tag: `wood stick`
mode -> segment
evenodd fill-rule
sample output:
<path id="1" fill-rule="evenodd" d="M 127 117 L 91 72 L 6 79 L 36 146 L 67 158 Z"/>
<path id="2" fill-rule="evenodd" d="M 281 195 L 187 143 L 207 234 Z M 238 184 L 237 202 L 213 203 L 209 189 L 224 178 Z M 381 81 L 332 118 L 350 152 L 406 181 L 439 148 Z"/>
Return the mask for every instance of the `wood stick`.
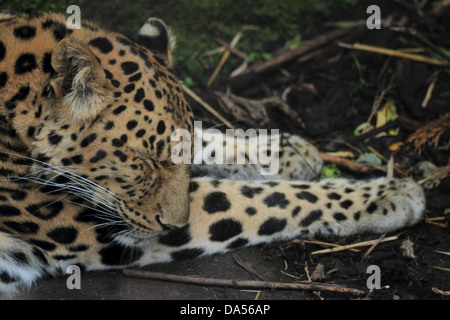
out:
<path id="1" fill-rule="evenodd" d="M 354 294 L 357 295 L 365 294 L 364 291 L 339 285 L 319 283 L 315 282 L 303 281 L 292 283 L 261 281 L 220 279 L 197 277 L 161 273 L 141 270 L 128 269 L 124 269 L 123 272 L 126 276 L 149 279 L 176 282 L 186 283 L 205 286 L 216 286 L 225 287 L 267 289 L 302 290 L 327 291 Z"/>
<path id="2" fill-rule="evenodd" d="M 373 147 L 370 146 L 367 148 L 379 158 L 384 161 L 384 162 L 389 163 L 389 159 L 388 161 L 383 155 L 373 148 Z M 396 172 L 405 177 L 407 177 L 407 174 L 400 169 L 394 164 L 393 167 Z"/>
<path id="3" fill-rule="evenodd" d="M 366 252 L 363 256 L 361 260 L 362 261 L 374 250 L 376 246 L 378 246 L 379 243 L 381 243 L 381 241 L 385 238 L 386 234 L 385 232 L 384 234 L 382 234 L 380 238 L 377 240 L 375 242 Z"/>
<path id="4" fill-rule="evenodd" d="M 410 131 L 415 131 L 424 126 L 425 125 L 413 119 L 407 117 L 403 115 L 399 115 L 398 118 L 400 126 Z"/>
<path id="5" fill-rule="evenodd" d="M 208 111 L 221 121 L 231 129 L 236 129 L 232 124 L 223 117 L 217 112 L 208 104 L 202 99 L 193 91 L 186 86 L 187 85 L 182 84 L 182 87 L 185 92 L 192 98 L 196 101 Z"/>
<path id="6" fill-rule="evenodd" d="M 295 239 L 290 242 L 292 243 L 300 243 L 315 244 L 324 246 L 335 247 L 340 247 L 340 245 L 338 244 L 330 243 L 321 241 L 311 240 Z M 356 253 L 360 251 L 361 250 L 355 249 L 350 249 L 348 250 Z"/>
<path id="7" fill-rule="evenodd" d="M 450 62 L 450 56 L 443 51 L 438 47 L 435 45 L 428 39 L 416 30 L 412 28 L 402 27 L 391 27 L 390 29 L 394 31 L 400 32 L 407 33 L 413 36 L 438 54 L 449 62 Z"/>
<path id="8" fill-rule="evenodd" d="M 320 154 L 324 162 L 332 163 L 337 165 L 339 167 L 343 167 L 353 172 L 365 174 L 370 174 L 373 170 L 373 168 L 364 165 L 347 159 L 331 155 L 330 154 L 321 152 Z"/>
<path id="9" fill-rule="evenodd" d="M 449 65 L 448 63 L 435 59 L 430 58 L 428 57 L 415 54 L 407 53 L 395 50 L 379 47 L 361 44 L 360 43 L 350 44 L 341 43 L 340 46 L 347 48 L 352 49 L 371 52 L 376 53 L 383 54 L 396 57 L 408 59 L 420 62 L 434 65 L 442 67 L 448 67 Z"/>
<path id="10" fill-rule="evenodd" d="M 351 248 L 367 246 L 372 245 L 377 242 L 379 243 L 397 240 L 398 239 L 398 235 L 394 236 L 383 239 L 380 242 L 379 239 L 361 242 L 353 244 L 340 246 L 335 248 L 326 249 L 317 251 L 311 253 L 312 255 L 328 253 L 341 251 L 350 249 Z"/>
<path id="11" fill-rule="evenodd" d="M 210 78 L 207 84 L 208 87 L 212 85 L 213 82 L 222 68 L 228 58 L 230 54 L 230 50 L 228 48 L 223 55 L 220 61 Z M 230 47 L 235 47 L 242 35 L 242 32 L 238 32 L 230 44 Z"/>
<path id="12" fill-rule="evenodd" d="M 246 263 L 235 253 L 233 253 L 232 256 L 236 263 L 244 269 L 251 274 L 257 279 L 261 281 L 264 281 L 264 278 L 260 275 L 257 272 L 257 271 L 252 268 L 251 265 L 250 265 Z"/>
<path id="13" fill-rule="evenodd" d="M 216 38 L 216 40 L 219 44 L 223 46 L 224 50 L 228 50 L 235 55 L 243 59 L 245 59 L 249 56 L 247 54 L 243 52 L 232 46 L 221 38 Z"/>
<path id="14" fill-rule="evenodd" d="M 352 28 L 344 28 L 335 30 L 320 36 L 316 38 L 309 43 L 302 45 L 295 49 L 289 50 L 270 60 L 262 63 L 256 64 L 249 68 L 243 73 L 239 74 L 239 76 L 252 72 L 259 73 L 272 68 L 276 67 L 297 57 L 320 47 L 348 33 Z"/>
<path id="15" fill-rule="evenodd" d="M 437 75 L 432 81 L 427 90 L 426 95 L 421 105 L 422 108 L 426 108 L 430 100 L 434 89 L 438 78 L 437 79 Z"/>

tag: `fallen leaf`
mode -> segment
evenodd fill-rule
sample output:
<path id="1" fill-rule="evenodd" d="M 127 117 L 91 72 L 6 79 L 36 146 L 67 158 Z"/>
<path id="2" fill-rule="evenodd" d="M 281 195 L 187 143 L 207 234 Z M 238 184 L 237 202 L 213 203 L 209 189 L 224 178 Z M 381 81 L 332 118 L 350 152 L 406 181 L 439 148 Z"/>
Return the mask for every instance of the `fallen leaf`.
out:
<path id="1" fill-rule="evenodd" d="M 380 127 L 384 125 L 388 122 L 397 119 L 398 117 L 395 104 L 393 100 L 389 99 L 384 105 L 381 109 L 381 110 L 377 112 L 377 116 L 376 127 Z M 389 135 L 394 136 L 398 135 L 399 131 L 399 127 L 395 129 L 391 129 L 388 131 Z"/>
<path id="2" fill-rule="evenodd" d="M 414 253 L 414 247 L 413 249 L 414 243 L 408 239 L 403 241 L 400 247 L 401 248 L 403 252 L 403 256 L 413 259 L 416 259 L 417 257 Z"/>
<path id="3" fill-rule="evenodd" d="M 399 142 L 395 143 L 389 146 L 388 149 L 393 152 L 398 150 L 404 143 L 402 142 Z"/>

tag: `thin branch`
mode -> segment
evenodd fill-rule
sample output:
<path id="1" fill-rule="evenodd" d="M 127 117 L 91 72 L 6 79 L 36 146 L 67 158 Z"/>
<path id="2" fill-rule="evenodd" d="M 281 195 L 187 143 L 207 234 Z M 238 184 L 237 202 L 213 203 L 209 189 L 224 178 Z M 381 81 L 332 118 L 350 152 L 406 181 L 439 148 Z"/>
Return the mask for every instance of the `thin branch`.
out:
<path id="1" fill-rule="evenodd" d="M 216 38 L 216 40 L 219 44 L 223 46 L 224 50 L 228 50 L 235 55 L 243 59 L 245 59 L 249 56 L 247 54 L 237 49 L 233 46 L 232 46 L 221 38 Z"/>
<path id="2" fill-rule="evenodd" d="M 361 260 L 362 261 L 366 259 L 368 255 L 372 252 L 379 243 L 385 238 L 386 234 L 387 233 L 383 233 L 380 238 L 376 241 L 375 242 L 366 252 L 363 256 Z"/>
<path id="3" fill-rule="evenodd" d="M 428 39 L 423 35 L 416 30 L 412 28 L 402 27 L 391 27 L 390 29 L 397 32 L 406 33 L 411 35 L 421 42 L 426 45 L 432 50 L 450 63 L 450 56 L 447 54 L 445 52 L 435 45 Z"/>
<path id="4" fill-rule="evenodd" d="M 379 243 L 397 240 L 398 239 L 398 235 L 394 236 L 383 239 L 380 241 L 379 239 L 361 242 L 348 245 L 345 245 L 334 248 L 327 249 L 316 251 L 311 253 L 312 255 L 328 253 L 336 252 L 350 249 L 351 248 L 361 247 L 366 246 L 372 245 L 375 243 Z"/>
<path id="5" fill-rule="evenodd" d="M 396 119 L 387 122 L 383 125 L 377 128 L 372 129 L 372 130 L 355 137 L 351 138 L 351 143 L 362 141 L 370 137 L 374 136 L 378 134 L 396 127 L 399 125 L 399 121 L 400 120 Z"/>
<path id="6" fill-rule="evenodd" d="M 182 87 L 184 91 L 185 92 L 192 98 L 196 101 L 203 107 L 226 125 L 231 129 L 236 129 L 230 122 L 223 117 L 208 104 L 202 99 L 193 91 L 183 84 Z"/>
<path id="7" fill-rule="evenodd" d="M 149 279 L 175 282 L 180 283 L 186 283 L 205 286 L 215 286 L 241 288 L 265 289 L 304 290 L 327 291 L 360 295 L 365 294 L 365 292 L 361 290 L 333 284 L 327 284 L 305 281 L 301 281 L 293 283 L 275 282 L 262 281 L 240 280 L 221 279 L 186 276 L 153 272 L 141 270 L 125 269 L 123 271 L 126 276 Z"/>
<path id="8" fill-rule="evenodd" d="M 326 34 L 317 37 L 306 44 L 300 45 L 297 49 L 289 50 L 278 56 L 268 61 L 256 64 L 249 68 L 243 73 L 238 76 L 243 75 L 250 72 L 259 73 L 273 68 L 281 65 L 300 56 L 318 48 L 343 36 L 349 32 L 352 28 L 345 28 L 341 29 L 334 30 Z"/>
<path id="9" fill-rule="evenodd" d="M 257 279 L 261 281 L 264 281 L 264 278 L 260 275 L 257 272 L 257 271 L 252 268 L 252 266 L 247 263 L 246 263 L 235 253 L 233 253 L 232 256 L 236 263 L 244 269 L 251 274 Z"/>
<path id="10" fill-rule="evenodd" d="M 373 148 L 373 147 L 370 146 L 367 148 L 379 158 L 384 161 L 384 162 L 389 163 L 389 160 L 384 157 L 383 155 Z M 393 167 L 395 171 L 404 177 L 408 177 L 407 174 L 400 169 L 394 164 Z"/>
<path id="11" fill-rule="evenodd" d="M 213 82 L 222 68 L 229 56 L 231 51 L 230 49 L 227 49 L 223 55 L 220 61 L 210 78 L 207 84 L 208 87 L 212 85 Z M 235 47 L 242 35 L 242 32 L 238 32 L 230 44 L 230 47 Z"/>
<path id="12" fill-rule="evenodd" d="M 355 173 L 368 174 L 373 172 L 373 168 L 364 165 L 347 159 L 331 155 L 330 154 L 321 152 L 320 154 L 324 162 L 326 162 L 334 164 L 338 166 L 338 167 L 342 167 L 347 169 Z"/>
<path id="13" fill-rule="evenodd" d="M 295 239 L 290 242 L 292 243 L 299 243 L 314 244 L 324 246 L 335 247 L 339 247 L 342 245 L 337 244 L 320 241 L 310 240 L 299 239 Z M 360 251 L 361 250 L 355 249 L 350 249 L 348 250 L 356 253 Z"/>
<path id="14" fill-rule="evenodd" d="M 340 43 L 339 45 L 346 48 L 351 49 L 365 51 L 387 55 L 402 58 L 408 59 L 420 62 L 434 65 L 442 67 L 448 67 L 449 63 L 444 62 L 440 60 L 434 59 L 428 57 L 415 54 L 407 53 L 395 50 L 379 47 L 367 45 L 356 43 L 352 44 Z"/>

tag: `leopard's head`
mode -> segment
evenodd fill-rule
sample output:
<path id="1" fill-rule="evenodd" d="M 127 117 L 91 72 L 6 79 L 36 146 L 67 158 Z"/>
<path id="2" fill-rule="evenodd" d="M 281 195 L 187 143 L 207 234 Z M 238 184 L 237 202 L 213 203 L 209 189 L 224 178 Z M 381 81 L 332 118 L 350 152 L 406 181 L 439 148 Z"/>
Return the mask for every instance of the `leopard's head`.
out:
<path id="1" fill-rule="evenodd" d="M 135 239 L 144 239 L 153 236 L 163 230 L 182 227 L 187 223 L 189 212 L 189 164 L 173 164 L 171 153 L 178 141 L 172 141 L 171 134 L 178 129 L 193 131 L 193 117 L 179 84 L 170 70 L 171 58 L 171 37 L 165 24 L 160 19 L 150 18 L 132 41 L 117 33 L 104 32 L 79 40 L 76 31 L 59 42 L 51 53 L 51 66 L 54 71 L 46 87 L 35 103 L 40 106 L 42 114 L 32 138 L 31 149 L 32 156 L 37 160 L 32 171 L 52 186 L 64 188 L 80 197 L 107 219 L 125 226 L 122 234 Z"/>

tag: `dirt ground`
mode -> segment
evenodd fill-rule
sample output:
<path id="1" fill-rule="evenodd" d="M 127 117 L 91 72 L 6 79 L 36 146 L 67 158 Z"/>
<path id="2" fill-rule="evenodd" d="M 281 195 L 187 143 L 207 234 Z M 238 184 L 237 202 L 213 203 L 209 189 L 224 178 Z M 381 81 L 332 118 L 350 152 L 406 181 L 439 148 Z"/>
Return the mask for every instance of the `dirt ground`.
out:
<path id="1" fill-rule="evenodd" d="M 369 145 L 387 158 L 393 153 L 397 167 L 418 180 L 425 178 L 415 168 L 420 161 L 427 161 L 442 169 L 449 164 L 450 122 L 444 123 L 438 146 L 425 144 L 420 155 L 411 143 L 406 143 L 407 138 L 418 129 L 450 112 L 450 69 L 376 53 L 353 50 L 339 46 L 334 40 L 307 56 L 303 55 L 260 73 L 235 79 L 220 78 L 213 88 L 193 88 L 200 96 L 230 120 L 235 120 L 232 115 L 221 109 L 213 92 L 229 89 L 235 94 L 250 99 L 259 99 L 285 93 L 287 105 L 301 117 L 300 125 L 290 116 L 277 109 L 268 109 L 270 121 L 267 127 L 280 128 L 288 132 L 302 135 L 311 140 L 324 152 L 361 150 L 367 153 Z M 432 188 L 426 190 L 427 196 L 426 220 L 413 227 L 385 235 L 385 239 L 396 235 L 396 240 L 338 252 L 318 254 L 313 252 L 331 247 L 300 240 L 238 250 L 232 253 L 164 265 L 149 266 L 145 270 L 220 279 L 255 280 L 254 276 L 237 263 L 233 253 L 254 269 L 263 280 L 278 282 L 296 282 L 318 274 L 315 281 L 359 289 L 365 292 L 360 295 L 312 290 L 296 290 L 244 289 L 186 284 L 126 277 L 119 271 L 82 274 L 82 290 L 67 290 L 65 278 L 40 280 L 23 299 L 195 299 L 204 300 L 227 299 L 271 299 L 275 300 L 362 299 L 385 300 L 448 299 L 450 287 L 450 272 L 438 268 L 450 268 L 450 257 L 436 251 L 450 252 L 449 215 L 444 214 L 445 209 L 450 208 L 450 178 L 440 179 Z M 416 8 L 411 1 L 362 1 L 353 10 L 340 14 L 339 20 L 367 20 L 366 9 L 370 3 L 380 5 L 383 19 L 392 18 L 392 26 L 400 24 L 420 32 L 429 44 L 410 34 L 390 30 L 384 26 L 379 30 L 369 30 L 365 25 L 355 27 L 338 40 L 345 44 L 362 43 L 385 48 L 421 48 L 418 54 L 440 56 L 428 45 L 450 49 L 450 7 L 439 10 L 432 6 L 444 1 L 429 1 L 424 8 Z M 363 138 L 354 137 L 353 130 L 368 119 L 375 101 L 384 92 L 384 101 L 392 100 L 400 117 L 393 127 L 400 128 L 398 136 L 382 136 L 370 133 Z M 314 240 L 340 245 L 344 245 L 379 239 L 381 235 L 365 235 L 345 238 L 323 237 Z M 381 273 L 381 288 L 370 291 L 365 283 L 370 275 L 366 272 L 369 265 L 379 266 Z M 310 26 L 302 34 L 304 39 L 313 39 L 334 29 L 323 25 Z M 343 175 L 362 179 L 386 174 L 380 171 L 362 175 L 341 167 Z M 198 117 L 211 118 L 210 114 L 191 98 L 191 104 Z M 397 151 L 391 151 L 387 148 L 397 142 L 404 142 Z M 424 109 L 421 105 L 430 90 L 430 96 Z M 401 248 L 409 243 L 413 251 Z M 286 95 L 286 88 L 292 88 Z M 433 90 L 429 87 L 434 81 Z"/>
<path id="2" fill-rule="evenodd" d="M 323 277 L 319 282 L 343 285 L 365 291 L 363 295 L 308 290 L 250 289 L 184 284 L 165 281 L 140 279 L 124 276 L 122 271 L 96 272 L 83 274 L 81 278 L 81 290 L 67 290 L 66 282 L 67 278 L 47 279 L 39 280 L 29 292 L 17 298 L 28 300 L 117 300 L 254 300 L 314 300 L 321 299 L 330 300 L 365 299 L 380 300 L 447 299 L 444 295 L 434 292 L 432 288 L 448 290 L 450 283 L 448 272 L 432 268 L 449 265 L 448 257 L 438 254 L 435 250 L 449 251 L 450 235 L 448 230 L 424 223 L 400 232 L 398 240 L 379 244 L 366 258 L 362 259 L 369 247 L 360 248 L 359 252 L 348 251 L 318 255 L 310 253 L 324 248 L 313 244 L 298 243 L 267 245 L 238 250 L 234 254 L 251 267 L 266 281 L 279 282 L 295 282 L 297 277 L 303 280 L 307 280 L 305 268 L 312 274 L 319 264 L 323 265 Z M 169 274 L 195 276 L 218 279 L 255 280 L 254 276 L 237 264 L 233 253 L 217 255 L 196 260 L 190 260 L 177 263 L 149 266 L 145 270 Z M 381 271 L 381 289 L 368 290 L 366 284 L 370 274 L 366 273 L 368 265 L 378 265 Z M 344 244 L 376 239 L 380 236 L 369 236 L 340 239 L 321 238 L 322 241 Z M 414 259 L 403 256 L 401 244 L 406 238 L 414 242 Z"/>

